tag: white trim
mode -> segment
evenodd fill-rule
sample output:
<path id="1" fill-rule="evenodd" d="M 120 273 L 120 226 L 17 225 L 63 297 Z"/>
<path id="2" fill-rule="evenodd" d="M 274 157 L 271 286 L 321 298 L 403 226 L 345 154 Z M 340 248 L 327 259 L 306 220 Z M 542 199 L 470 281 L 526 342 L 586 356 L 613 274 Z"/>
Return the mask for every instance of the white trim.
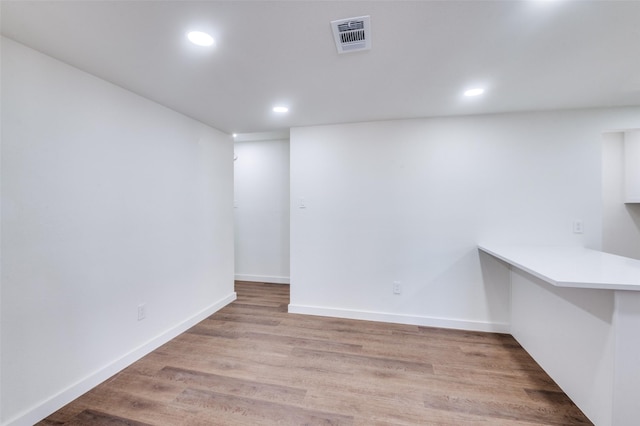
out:
<path id="1" fill-rule="evenodd" d="M 264 283 L 285 284 L 290 284 L 290 277 L 268 276 L 257 275 L 241 274 L 235 274 L 235 280 L 239 281 L 260 282 Z"/>
<path id="2" fill-rule="evenodd" d="M 232 293 L 199 312 L 142 344 L 116 360 L 66 388 L 48 399 L 5 422 L 1 426 L 28 426 L 33 425 L 101 383 L 141 358 L 177 336 L 232 302 L 237 299 L 237 293 Z"/>
<path id="3" fill-rule="evenodd" d="M 379 312 L 320 307 L 289 304 L 288 309 L 289 313 L 353 319 L 422 326 L 486 332 L 505 333 L 510 333 L 510 324 L 506 323 L 497 323 L 473 321 L 453 319 L 430 317 L 406 315 Z"/>

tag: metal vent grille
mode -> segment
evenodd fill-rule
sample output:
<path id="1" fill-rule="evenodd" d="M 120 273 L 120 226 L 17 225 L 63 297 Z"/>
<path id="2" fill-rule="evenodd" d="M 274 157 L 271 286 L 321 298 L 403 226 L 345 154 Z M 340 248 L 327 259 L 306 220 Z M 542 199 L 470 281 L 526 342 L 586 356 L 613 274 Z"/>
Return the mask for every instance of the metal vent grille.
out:
<path id="1" fill-rule="evenodd" d="M 350 18 L 332 21 L 331 24 L 338 53 L 343 53 L 367 50 L 371 48 L 370 16 L 363 16 L 361 17 Z"/>

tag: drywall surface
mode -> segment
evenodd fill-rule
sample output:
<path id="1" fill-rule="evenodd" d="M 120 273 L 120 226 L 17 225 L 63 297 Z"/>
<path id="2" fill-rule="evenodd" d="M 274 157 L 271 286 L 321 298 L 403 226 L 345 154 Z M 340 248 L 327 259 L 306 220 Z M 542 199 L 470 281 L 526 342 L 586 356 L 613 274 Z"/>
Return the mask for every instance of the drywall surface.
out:
<path id="1" fill-rule="evenodd" d="M 602 235 L 601 136 L 606 130 L 637 127 L 640 120 L 640 108 L 618 109 L 506 114 L 469 117 L 405 120 L 294 128 L 291 132 L 291 312 L 309 313 L 471 329 L 509 331 L 510 288 L 505 272 L 477 254 L 477 243 L 579 245 L 599 249 Z M 573 221 L 583 222 L 583 234 L 573 233 Z M 393 294 L 394 282 L 400 282 L 401 294 Z"/>
<path id="2" fill-rule="evenodd" d="M 289 283 L 289 140 L 256 140 L 256 141 L 235 142 L 234 181 L 235 242 L 235 269 L 236 279 L 251 281 L 279 283 Z"/>
<path id="3" fill-rule="evenodd" d="M 230 136 L 7 39 L 2 38 L 2 293 L 1 306 L 2 364 L 2 424 L 31 424 L 50 412 L 233 299 L 233 146 Z M 146 318 L 138 321 L 138 305 L 143 304 Z"/>

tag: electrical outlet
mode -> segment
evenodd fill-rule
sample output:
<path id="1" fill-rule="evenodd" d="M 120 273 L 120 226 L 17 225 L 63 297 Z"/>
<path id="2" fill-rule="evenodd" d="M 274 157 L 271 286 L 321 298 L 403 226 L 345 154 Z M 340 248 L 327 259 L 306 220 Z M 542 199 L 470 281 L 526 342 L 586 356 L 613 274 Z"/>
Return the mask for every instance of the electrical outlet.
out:
<path id="1" fill-rule="evenodd" d="M 574 220 L 573 223 L 573 233 L 578 234 L 582 234 L 584 231 L 583 223 L 582 220 Z"/>
<path id="2" fill-rule="evenodd" d="M 397 295 L 401 294 L 401 282 L 399 281 L 394 281 L 393 284 L 393 293 Z"/>
<path id="3" fill-rule="evenodd" d="M 146 317 L 146 303 L 142 303 L 137 306 L 138 317 L 138 321 L 144 320 Z"/>

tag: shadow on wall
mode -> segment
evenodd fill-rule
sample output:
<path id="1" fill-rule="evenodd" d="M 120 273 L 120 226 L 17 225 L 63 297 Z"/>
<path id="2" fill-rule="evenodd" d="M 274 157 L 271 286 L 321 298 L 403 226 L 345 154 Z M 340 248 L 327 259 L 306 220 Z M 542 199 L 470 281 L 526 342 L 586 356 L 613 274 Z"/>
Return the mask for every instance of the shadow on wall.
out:
<path id="1" fill-rule="evenodd" d="M 603 134 L 602 159 L 602 251 L 631 258 L 640 259 L 640 203 L 627 203 L 625 192 L 625 168 L 629 166 L 625 165 L 625 140 L 628 132 L 612 132 Z"/>
<path id="2" fill-rule="evenodd" d="M 625 208 L 629 216 L 632 220 L 636 230 L 640 235 L 640 204 L 633 203 L 635 204 L 625 204 Z"/>
<path id="3" fill-rule="evenodd" d="M 510 268 L 508 264 L 484 252 L 477 250 L 479 258 L 481 272 L 484 290 L 487 295 L 487 310 L 491 318 L 506 324 L 510 324 L 510 311 L 505 315 L 505 306 L 510 306 Z M 499 292 L 503 297 L 495 297 Z"/>
<path id="4" fill-rule="evenodd" d="M 411 296 L 411 301 L 419 300 L 423 306 L 428 306 L 428 310 L 434 318 L 449 318 L 455 321 L 462 319 L 468 329 L 499 332 L 508 332 L 510 296 L 509 281 L 509 269 L 504 264 L 480 251 L 474 246 L 460 249 L 459 256 L 450 256 L 439 259 L 431 259 L 431 264 L 426 267 L 432 274 L 425 285 L 420 287 L 419 291 Z M 455 310 L 443 300 L 455 300 Z"/>

